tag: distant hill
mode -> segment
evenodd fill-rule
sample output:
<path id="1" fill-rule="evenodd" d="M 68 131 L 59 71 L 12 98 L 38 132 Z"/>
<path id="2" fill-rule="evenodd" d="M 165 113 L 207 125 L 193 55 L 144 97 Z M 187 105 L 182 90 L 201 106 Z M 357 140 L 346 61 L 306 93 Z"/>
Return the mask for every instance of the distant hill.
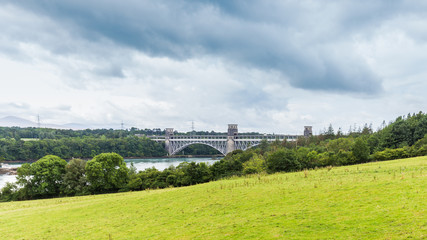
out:
<path id="1" fill-rule="evenodd" d="M 37 123 L 27 120 L 18 117 L 12 116 L 6 116 L 8 117 L 0 118 L 0 126 L 9 127 L 37 127 Z"/>
<path id="2" fill-rule="evenodd" d="M 0 126 L 5 127 L 19 127 L 23 128 L 30 127 L 38 127 L 38 123 L 14 116 L 6 116 L 8 117 L 0 118 Z M 90 128 L 91 127 L 82 124 L 74 123 L 70 123 L 62 125 L 53 124 L 45 123 L 41 123 L 41 127 L 45 128 L 66 129 L 71 129 L 75 130 L 84 129 Z"/>

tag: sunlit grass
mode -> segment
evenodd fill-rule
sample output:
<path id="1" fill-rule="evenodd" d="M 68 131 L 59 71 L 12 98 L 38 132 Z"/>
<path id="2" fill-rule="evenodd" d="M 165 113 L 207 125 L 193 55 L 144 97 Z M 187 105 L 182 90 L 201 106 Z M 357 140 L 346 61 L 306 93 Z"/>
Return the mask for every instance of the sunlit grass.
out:
<path id="1" fill-rule="evenodd" d="M 427 238 L 427 157 L 416 158 L 333 168 L 328 168 L 291 173 L 268 175 L 254 175 L 249 177 L 228 179 L 189 187 L 115 194 L 6 203 L 0 203 L 0 239 L 110 239 L 181 239 L 404 239 L 408 238 L 419 239 Z"/>

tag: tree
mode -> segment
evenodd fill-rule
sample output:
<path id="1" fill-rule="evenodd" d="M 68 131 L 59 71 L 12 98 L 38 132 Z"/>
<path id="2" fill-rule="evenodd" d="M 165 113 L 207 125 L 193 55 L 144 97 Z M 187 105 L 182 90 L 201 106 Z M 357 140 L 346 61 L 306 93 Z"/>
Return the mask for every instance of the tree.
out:
<path id="1" fill-rule="evenodd" d="M 303 168 L 308 168 L 312 167 L 312 163 L 310 158 L 308 156 L 310 152 L 310 149 L 306 147 L 300 147 L 296 152 L 297 159 L 300 163 Z"/>
<path id="2" fill-rule="evenodd" d="M 62 181 L 62 177 L 65 173 L 65 167 L 67 164 L 67 162 L 57 156 L 52 155 L 48 155 L 31 164 L 23 164 L 18 170 L 17 183 L 23 187 L 23 191 L 26 198 L 34 198 L 32 197 L 40 198 L 58 196 L 60 192 Z"/>
<path id="3" fill-rule="evenodd" d="M 263 154 L 268 151 L 269 145 L 269 144 L 266 139 L 262 139 L 258 146 L 259 150 L 260 148 L 261 154 Z"/>
<path id="4" fill-rule="evenodd" d="M 373 133 L 372 126 L 372 124 L 369 125 L 369 126 L 365 123 L 364 127 L 363 128 L 361 133 L 363 134 L 361 135 L 369 135 Z"/>
<path id="5" fill-rule="evenodd" d="M 81 195 L 88 194 L 88 184 L 85 172 L 86 161 L 85 161 L 81 159 L 73 159 L 66 165 L 65 169 L 66 171 L 64 176 L 63 177 L 63 192 L 67 195 Z"/>
<path id="6" fill-rule="evenodd" d="M 326 145 L 327 150 L 332 152 L 337 153 L 341 150 L 350 151 L 353 144 L 353 139 L 351 138 L 337 138 L 339 139 L 330 140 Z"/>
<path id="7" fill-rule="evenodd" d="M 179 180 L 180 184 L 184 186 L 207 182 L 211 180 L 212 178 L 212 173 L 207 164 L 203 162 L 199 163 L 191 162 L 190 163 L 186 162 L 183 162 L 178 165 L 177 170 L 183 173 L 179 175 L 180 179 Z"/>
<path id="8" fill-rule="evenodd" d="M 370 151 L 366 140 L 365 140 L 361 137 L 360 137 L 356 139 L 352 148 L 353 155 L 355 156 L 357 162 L 367 162 L 369 157 Z"/>
<path id="9" fill-rule="evenodd" d="M 96 156 L 91 160 L 86 163 L 85 169 L 90 188 L 92 192 L 111 192 L 116 191 L 121 188 L 126 186 L 128 179 L 128 169 L 124 161 L 123 157 L 116 153 L 103 153 Z"/>
<path id="10" fill-rule="evenodd" d="M 338 137 L 336 138 L 340 138 L 344 136 L 344 135 L 342 131 L 341 127 L 340 127 L 337 132 L 336 136 Z"/>
<path id="11" fill-rule="evenodd" d="M 333 130 L 332 124 L 330 124 L 326 132 L 325 131 L 325 136 L 327 139 L 331 139 L 335 138 L 335 134 L 334 129 Z"/>

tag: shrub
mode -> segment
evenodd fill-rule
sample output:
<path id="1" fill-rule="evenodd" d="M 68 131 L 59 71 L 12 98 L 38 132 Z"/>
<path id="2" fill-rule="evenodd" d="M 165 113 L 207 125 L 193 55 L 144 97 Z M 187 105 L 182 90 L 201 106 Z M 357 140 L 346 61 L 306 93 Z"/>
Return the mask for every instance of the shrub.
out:
<path id="1" fill-rule="evenodd" d="M 246 174 L 251 174 L 263 172 L 266 170 L 266 165 L 264 157 L 262 155 L 254 154 L 249 161 L 244 162 L 243 165 L 243 173 Z"/>
<path id="2" fill-rule="evenodd" d="M 289 149 L 280 149 L 268 155 L 266 159 L 266 163 L 268 172 L 273 173 L 273 172 L 286 171 L 292 171 L 301 169 L 301 165 L 299 161 L 298 162 L 297 157 L 294 151 Z"/>

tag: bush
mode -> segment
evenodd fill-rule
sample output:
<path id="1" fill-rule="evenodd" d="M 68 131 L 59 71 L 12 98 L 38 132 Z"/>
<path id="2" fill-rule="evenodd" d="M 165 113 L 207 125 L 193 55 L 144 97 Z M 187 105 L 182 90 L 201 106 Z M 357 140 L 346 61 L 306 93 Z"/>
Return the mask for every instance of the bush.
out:
<path id="1" fill-rule="evenodd" d="M 243 163 L 243 173 L 246 174 L 251 174 L 264 172 L 266 169 L 266 165 L 264 157 L 262 155 L 254 154 L 250 160 Z"/>
<path id="2" fill-rule="evenodd" d="M 377 161 L 394 160 L 392 159 L 406 158 L 410 156 L 410 155 L 405 148 L 398 148 L 396 149 L 386 149 L 383 151 L 377 152 L 373 154 L 373 160 Z"/>
<path id="3" fill-rule="evenodd" d="M 268 172 L 273 173 L 273 172 L 286 171 L 290 171 L 299 170 L 301 169 L 301 165 L 299 161 L 298 162 L 297 157 L 294 151 L 289 149 L 280 149 L 270 154 L 266 159 L 266 163 Z"/>
<path id="4" fill-rule="evenodd" d="M 0 201 L 13 201 L 18 200 L 17 193 L 18 189 L 17 185 L 13 183 L 7 182 L 5 186 L 1 189 L 0 194 Z"/>
<path id="5" fill-rule="evenodd" d="M 425 146 L 422 146 L 418 149 L 416 151 L 416 155 L 419 156 L 423 156 L 427 155 L 427 145 L 423 145 Z"/>

